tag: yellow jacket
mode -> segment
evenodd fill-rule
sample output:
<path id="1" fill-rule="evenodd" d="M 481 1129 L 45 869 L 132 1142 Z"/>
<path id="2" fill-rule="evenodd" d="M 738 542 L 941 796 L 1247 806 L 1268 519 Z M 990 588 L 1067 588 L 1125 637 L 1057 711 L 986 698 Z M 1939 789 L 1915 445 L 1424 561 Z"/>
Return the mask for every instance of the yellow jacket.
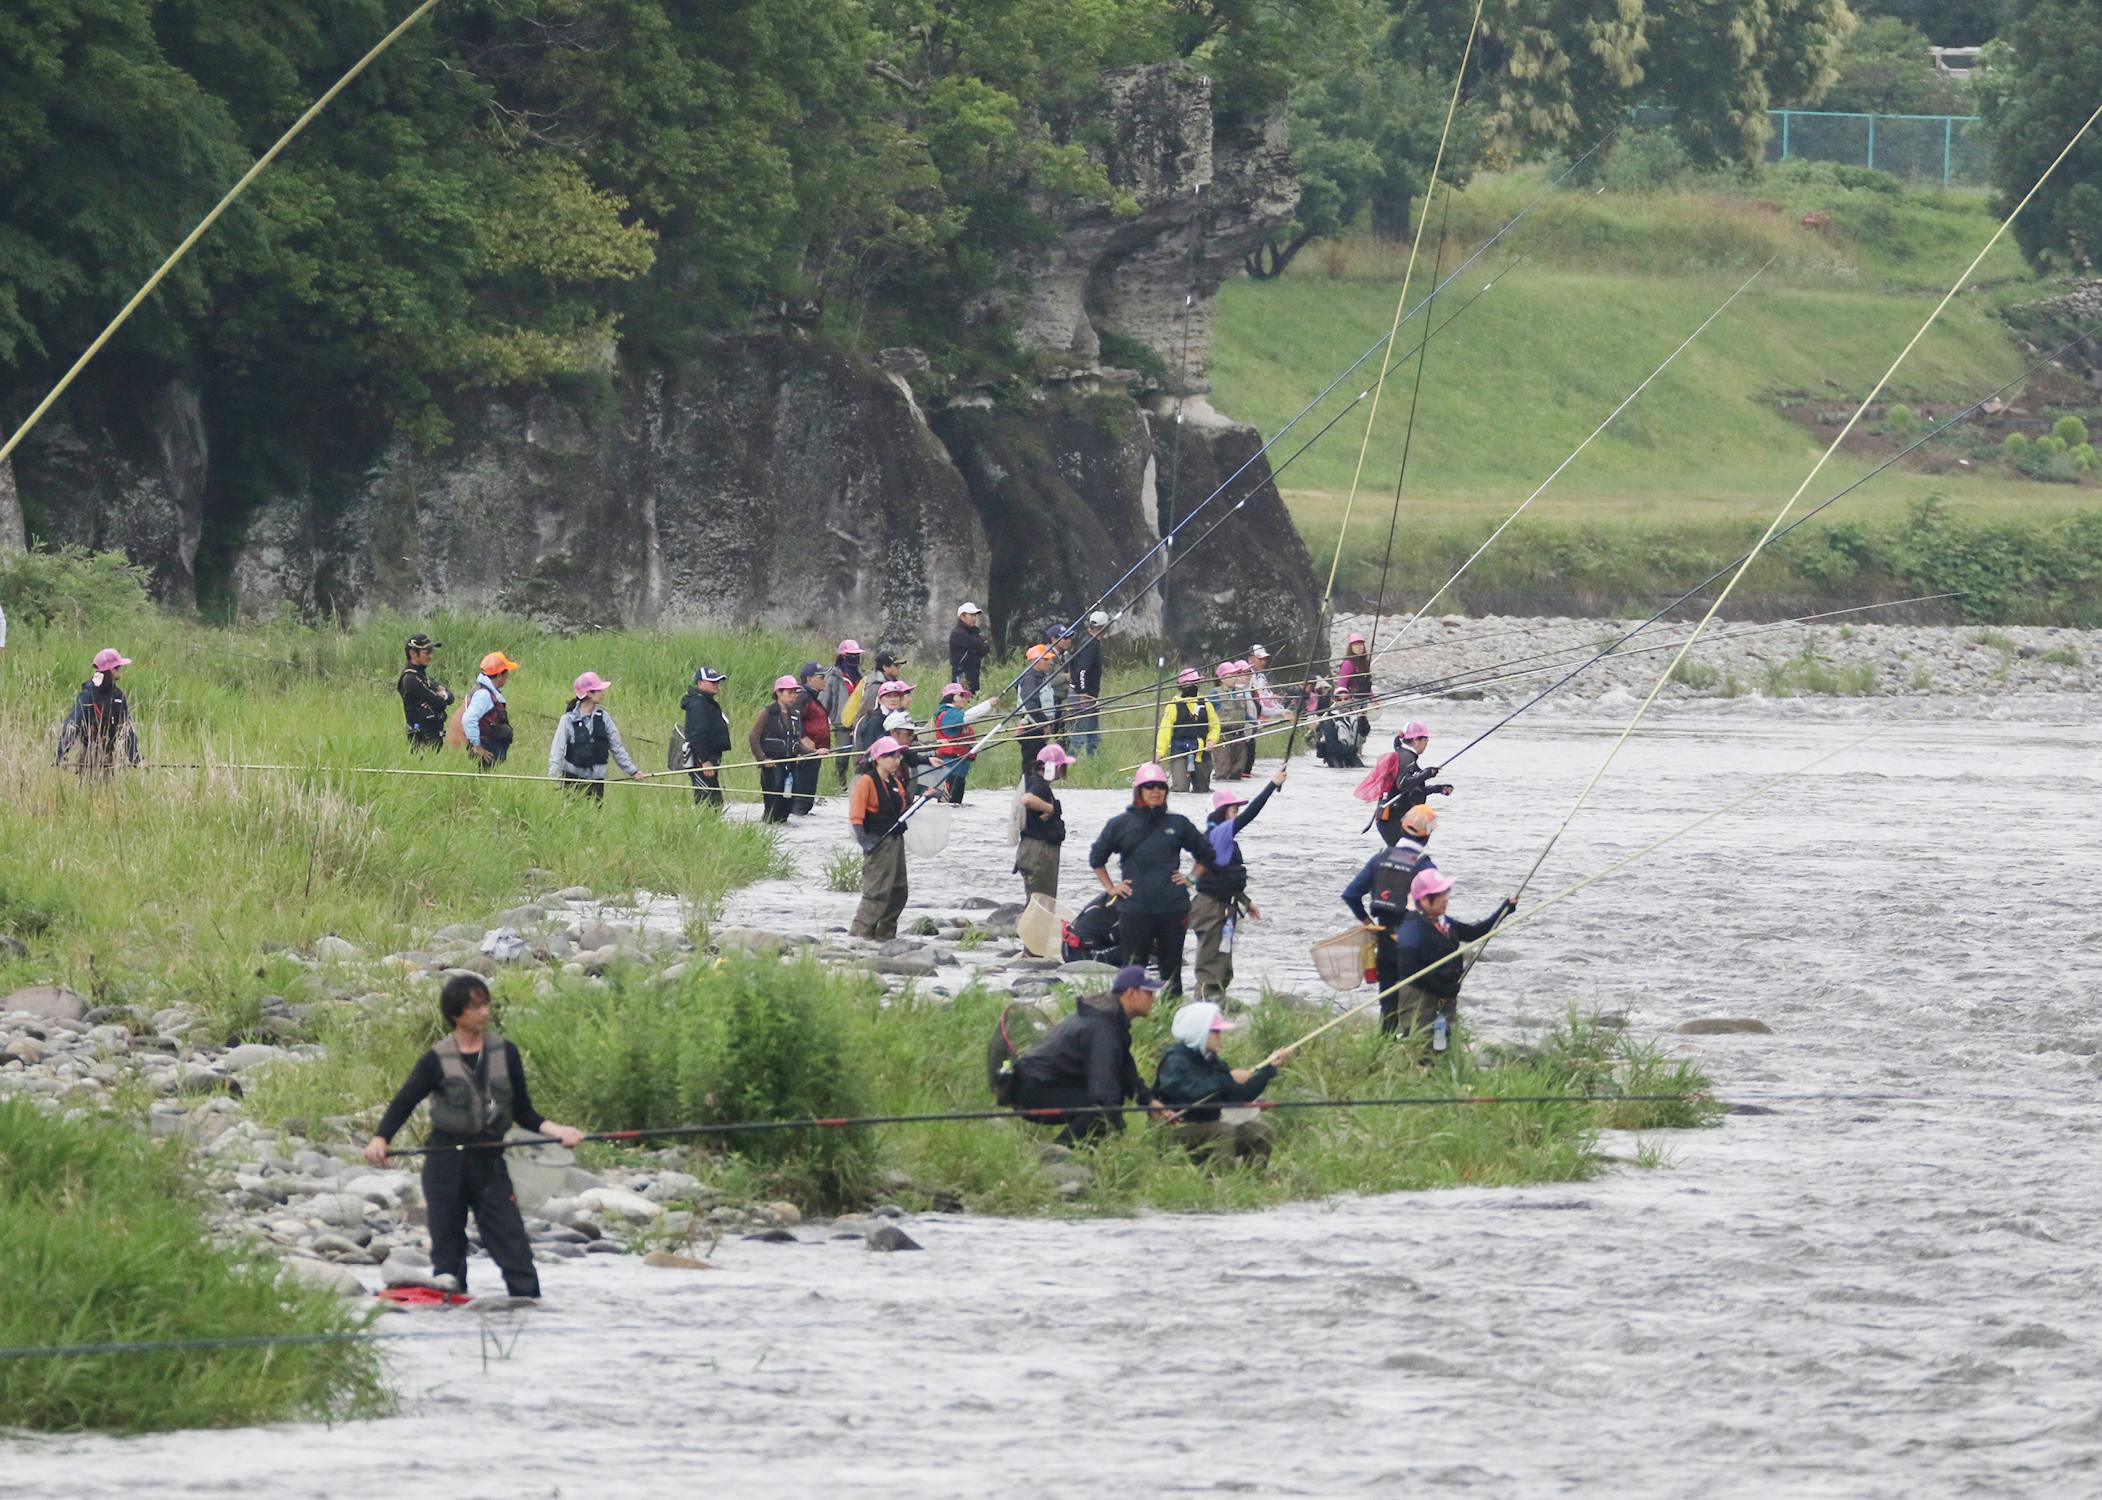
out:
<path id="1" fill-rule="evenodd" d="M 1215 707 L 1208 699 L 1178 696 L 1169 705 L 1161 720 L 1156 737 L 1155 760 L 1164 762 L 1170 757 L 1178 724 L 1187 725 L 1186 733 L 1193 732 L 1200 723 L 1203 727 L 1201 749 L 1208 753 L 1216 747 L 1221 737 L 1220 722 Z"/>

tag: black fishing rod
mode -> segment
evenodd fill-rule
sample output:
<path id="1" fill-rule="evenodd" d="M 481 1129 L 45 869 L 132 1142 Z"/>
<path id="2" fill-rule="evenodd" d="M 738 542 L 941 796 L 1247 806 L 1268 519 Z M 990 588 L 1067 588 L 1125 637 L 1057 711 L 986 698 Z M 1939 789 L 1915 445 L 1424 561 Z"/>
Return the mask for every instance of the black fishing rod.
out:
<path id="1" fill-rule="evenodd" d="M 1111 599 L 1160 552 L 1173 547 L 1176 534 L 1210 506 L 1352 374 L 1387 344 L 1400 325 L 1426 308 L 1441 290 L 1476 262 L 1578 168 L 1617 135 L 1620 127 L 1616 125 L 1534 194 L 1523 206 L 1420 302 L 1399 319 L 1387 333 L 1383 333 L 1293 417 L 1228 476 L 1209 496 L 1142 553 L 1141 557 L 1090 604 L 1078 612 L 1064 634 L 1077 635 L 1088 615 Z M 903 829 L 955 776 L 959 766 L 968 764 L 968 757 L 956 757 L 882 836 L 901 835 Z M 995 733 L 1022 711 L 1019 704 L 994 724 L 988 735 Z M 1003 691 L 1013 691 L 1030 668 L 1025 666 Z"/>
<path id="2" fill-rule="evenodd" d="M 1775 533 L 1767 544 L 1781 539 L 1952 427 L 1967 420 L 1992 401 L 2011 390 L 2089 338 L 2102 325 L 2099 321 L 2021 372 L 2017 376 L 1934 427 Z M 1483 731 L 1442 762 L 1441 769 L 1487 739 L 1637 635 L 1745 563 L 1749 552 L 1732 560 L 1657 611 Z"/>

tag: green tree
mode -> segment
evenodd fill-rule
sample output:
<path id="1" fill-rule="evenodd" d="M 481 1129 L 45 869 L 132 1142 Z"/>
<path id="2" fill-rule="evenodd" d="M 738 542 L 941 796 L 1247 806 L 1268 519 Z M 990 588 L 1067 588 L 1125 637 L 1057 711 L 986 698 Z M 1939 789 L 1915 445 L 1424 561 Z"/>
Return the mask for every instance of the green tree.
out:
<path id="1" fill-rule="evenodd" d="M 1929 54 L 1927 36 L 1905 21 L 1887 16 L 1866 20 L 1846 39 L 1834 64 L 1838 78 L 1821 102 L 1824 109 L 1894 114 L 1950 114 L 1962 112 L 1967 102 L 1963 84 L 1936 69 Z"/>
<path id="2" fill-rule="evenodd" d="M 1987 66 L 1973 76 L 1973 87 L 1994 147 L 1994 174 L 2001 213 L 2010 212 L 2086 121 L 2098 102 L 2095 80 L 2102 77 L 2102 10 L 2085 0 L 2011 0 L 2004 43 L 1987 49 Z M 2102 254 L 2102 130 L 2090 130 L 2015 222 L 2014 233 L 2028 260 L 2040 269 L 2061 266 L 2089 272 Z"/>
<path id="3" fill-rule="evenodd" d="M 1951 47 L 1978 46 L 1994 38 L 2002 22 L 2003 0 L 1848 0 L 1852 9 L 1865 21 L 1887 17 L 1906 23 L 1921 32 L 1930 44 Z"/>

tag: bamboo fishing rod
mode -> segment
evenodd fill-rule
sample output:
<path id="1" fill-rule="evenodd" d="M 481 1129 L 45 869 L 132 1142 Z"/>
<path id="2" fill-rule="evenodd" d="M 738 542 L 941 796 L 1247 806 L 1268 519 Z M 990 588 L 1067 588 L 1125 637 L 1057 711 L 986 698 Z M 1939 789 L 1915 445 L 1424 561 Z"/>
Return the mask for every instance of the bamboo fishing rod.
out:
<path id="1" fill-rule="evenodd" d="M 417 778 L 467 779 L 483 783 L 537 783 L 578 787 L 601 786 L 627 786 L 690 793 L 696 789 L 689 783 L 671 779 L 690 776 L 692 772 L 649 772 L 638 778 L 589 779 L 495 771 L 282 763 L 194 762 L 149 762 L 121 768 L 129 770 L 184 770 L 204 772 L 283 773 L 312 776 L 357 775 Z M 773 793 L 730 787 L 702 787 L 729 797 L 800 797 L 792 790 Z M 832 802 L 836 796 L 812 794 L 812 802 Z"/>
<path id="2" fill-rule="evenodd" d="M 1778 541 L 1927 444 L 1942 433 L 1964 421 L 2087 339 L 2102 323 L 2093 324 L 2011 380 L 1941 422 L 1776 532 L 1771 540 Z M 1724 565 L 1601 649 L 1597 654 L 1480 733 L 1443 762 L 1451 763 L 1608 655 L 1615 654 L 1621 645 L 1660 621 L 1736 567 L 1749 561 L 1748 553 Z"/>
<path id="3" fill-rule="evenodd" d="M 1356 717 L 1370 709 L 1390 707 L 1400 703 L 1429 701 L 1456 693 L 1538 675 L 1556 669 L 1553 662 L 1510 672 L 1495 664 L 1442 679 L 1433 679 L 1363 700 L 1354 700 L 1322 713 Z M 1718 645 L 1785 629 L 1797 628 L 1824 620 L 1873 610 L 1904 607 L 1962 597 L 1962 590 L 1847 607 L 1771 622 L 1763 622 L 1710 637 L 1708 644 Z M 1608 652 L 1586 658 L 1587 667 L 1607 655 L 1634 656 L 1672 649 L 1682 643 L 1675 640 L 1618 652 Z M 1273 722 L 1239 738 L 1253 740 L 1283 732 L 1284 725 Z M 1573 647 L 1540 654 L 1549 658 L 1590 649 Z M 1440 762 L 1441 772 L 1457 755 Z M 1507 666 L 1533 659 L 1517 658 Z M 1119 769 L 1133 772 L 1137 765 Z"/>
<path id="4" fill-rule="evenodd" d="M 1676 670 L 1754 562 L 1779 531 L 1793 509 L 1906 360 L 2034 198 L 2102 115 L 2102 105 L 2098 105 L 2004 218 L 1882 374 L 1740 562 L 1669 664 L 1654 682 L 1542 849 L 1518 890 L 1522 892 L 1579 813 Z"/>

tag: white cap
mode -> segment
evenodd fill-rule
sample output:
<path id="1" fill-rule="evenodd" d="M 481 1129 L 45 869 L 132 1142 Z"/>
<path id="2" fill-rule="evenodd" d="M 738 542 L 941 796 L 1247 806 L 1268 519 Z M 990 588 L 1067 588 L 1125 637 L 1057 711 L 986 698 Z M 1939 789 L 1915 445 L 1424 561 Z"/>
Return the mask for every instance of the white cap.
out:
<path id="1" fill-rule="evenodd" d="M 980 613 L 979 607 L 975 602 L 967 601 L 958 607 L 957 612 L 959 617 Z"/>
<path id="2" fill-rule="evenodd" d="M 1250 648 L 1250 657 L 1267 657 L 1272 653 L 1269 653 L 1266 647 L 1258 643 Z"/>
<path id="3" fill-rule="evenodd" d="M 894 711 L 884 718 L 882 726 L 885 731 L 894 732 L 902 728 L 918 730 L 911 713 L 904 711 Z"/>
<path id="4" fill-rule="evenodd" d="M 1097 610 L 1088 615 L 1088 623 L 1092 626 L 1107 626 L 1110 622 L 1110 617 L 1105 611 Z"/>

